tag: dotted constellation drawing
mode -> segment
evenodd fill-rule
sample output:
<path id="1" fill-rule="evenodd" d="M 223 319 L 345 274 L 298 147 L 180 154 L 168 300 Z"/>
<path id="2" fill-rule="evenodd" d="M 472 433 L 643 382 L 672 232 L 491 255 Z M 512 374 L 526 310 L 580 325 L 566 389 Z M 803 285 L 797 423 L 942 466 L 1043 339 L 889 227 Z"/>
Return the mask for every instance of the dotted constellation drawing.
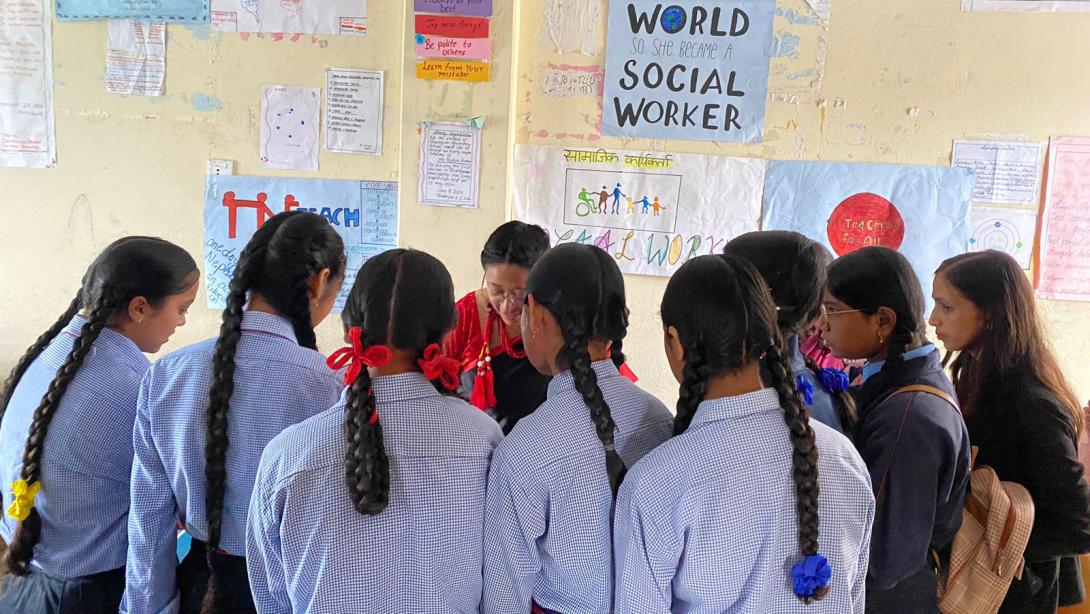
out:
<path id="1" fill-rule="evenodd" d="M 991 217 L 978 223 L 972 233 L 970 240 L 970 251 L 996 250 L 1005 252 L 1013 256 L 1018 254 L 1027 245 L 1017 226 L 1009 221 L 996 217 Z"/>

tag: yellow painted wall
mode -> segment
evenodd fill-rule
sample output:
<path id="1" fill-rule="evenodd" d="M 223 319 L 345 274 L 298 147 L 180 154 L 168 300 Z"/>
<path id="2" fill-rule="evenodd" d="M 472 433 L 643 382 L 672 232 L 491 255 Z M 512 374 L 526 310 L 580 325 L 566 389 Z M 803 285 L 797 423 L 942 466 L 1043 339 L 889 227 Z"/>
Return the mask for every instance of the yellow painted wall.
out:
<path id="1" fill-rule="evenodd" d="M 261 84 L 322 87 L 327 67 L 380 69 L 386 72 L 384 151 L 381 157 L 321 152 L 319 173 L 298 175 L 400 181 L 400 228 L 402 244 L 431 251 L 448 264 L 460 293 L 481 283 L 477 254 L 489 231 L 508 216 L 508 171 L 512 143 L 579 145 L 594 136 L 598 102 L 593 98 L 553 99 L 539 95 L 537 77 L 548 64 L 602 65 L 605 0 L 597 30 L 598 55 L 558 54 L 549 39 L 545 9 L 578 7 L 579 0 L 495 0 L 492 34 L 495 57 L 492 83 L 477 85 L 415 80 L 411 0 L 369 0 L 370 32 L 364 37 L 288 37 L 224 35 L 169 25 L 166 94 L 162 99 L 109 95 L 103 83 L 105 23 L 54 23 L 55 100 L 58 167 L 50 170 L 0 169 L 6 215 L 0 247 L 0 368 L 6 371 L 37 334 L 49 325 L 71 297 L 92 254 L 120 235 L 155 234 L 180 243 L 201 259 L 203 179 L 209 157 L 235 160 L 237 174 L 278 174 L 258 166 L 258 116 Z M 601 139 L 606 146 L 777 158 L 946 164 L 954 138 L 988 136 L 1041 140 L 1056 134 L 1090 135 L 1090 83 L 1080 67 L 1090 53 L 1090 15 L 960 13 L 958 0 L 834 0 L 828 30 L 805 23 L 811 14 L 805 0 L 780 0 L 776 28 L 784 42 L 773 64 L 764 143 L 747 145 Z M 479 210 L 457 210 L 418 206 L 416 191 L 420 120 L 485 116 Z M 630 275 L 628 285 L 633 324 L 626 350 L 647 389 L 672 402 L 676 388 L 663 366 L 657 311 L 665 279 Z M 1090 340 L 1090 305 L 1050 302 L 1043 309 L 1063 362 L 1082 396 L 1090 395 L 1090 375 L 1079 350 Z M 199 304 L 165 351 L 215 334 L 219 314 Z M 332 319 L 321 326 L 320 346 L 328 351 L 338 344 L 339 324 Z M 828 40 L 824 76 L 817 88 L 818 55 L 823 37 Z"/>

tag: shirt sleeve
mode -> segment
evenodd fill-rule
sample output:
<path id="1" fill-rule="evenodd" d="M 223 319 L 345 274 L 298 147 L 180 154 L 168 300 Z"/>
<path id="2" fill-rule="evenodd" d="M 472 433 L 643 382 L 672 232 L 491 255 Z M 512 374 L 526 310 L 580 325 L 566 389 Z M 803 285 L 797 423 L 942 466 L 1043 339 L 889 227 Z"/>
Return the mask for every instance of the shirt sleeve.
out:
<path id="1" fill-rule="evenodd" d="M 128 537 L 129 543 L 126 567 L 126 586 L 120 612 L 136 614 L 170 611 L 176 606 L 177 532 L 177 508 L 171 484 L 153 440 L 149 406 L 155 405 L 152 392 L 155 370 L 150 369 L 141 384 L 133 436 L 134 454 L 130 485 L 131 506 L 128 518 Z"/>
<path id="2" fill-rule="evenodd" d="M 926 562 L 934 532 L 944 528 L 936 526 L 936 512 L 940 505 L 961 505 L 965 493 L 940 501 L 939 494 L 956 487 L 943 477 L 954 472 L 958 451 L 953 449 L 941 428 L 931 417 L 932 410 L 955 411 L 949 407 L 931 407 L 920 397 L 926 393 L 900 394 L 875 410 L 871 419 L 865 421 L 857 439 L 859 452 L 868 467 L 876 501 L 868 576 L 868 589 L 887 590 L 919 570 Z"/>
<path id="3" fill-rule="evenodd" d="M 260 462 L 249 508 L 246 535 L 246 561 L 251 591 L 257 611 L 261 613 L 290 613 L 292 609 L 283 563 L 280 536 L 280 529 L 284 500 L 284 492 L 273 487 L 276 462 L 270 455 L 271 448 L 267 448 Z"/>
<path id="4" fill-rule="evenodd" d="M 672 587 L 673 578 L 681 557 L 681 547 L 671 530 L 663 530 L 658 522 L 667 514 L 649 514 L 642 508 L 638 489 L 638 475 L 630 474 L 622 484 L 617 500 L 614 522 L 614 559 L 616 584 L 615 595 L 615 613 L 649 614 L 670 612 L 673 600 Z"/>
<path id="5" fill-rule="evenodd" d="M 875 507 L 873 501 L 869 504 L 869 510 L 863 542 L 861 543 L 855 580 L 851 588 L 853 608 L 851 612 L 861 614 L 865 612 L 867 575 L 869 567 L 871 542 Z"/>
<path id="6" fill-rule="evenodd" d="M 495 452 L 489 477 L 485 518 L 483 596 L 481 610 L 483 614 L 508 614 L 514 612 L 529 612 L 531 605 L 535 581 L 542 568 L 536 541 L 545 534 L 546 526 L 543 502 L 536 501 L 519 485 L 512 480 L 501 447 Z"/>
<path id="7" fill-rule="evenodd" d="M 1025 552 L 1026 559 L 1031 562 L 1046 561 L 1061 556 L 1090 552 L 1090 489 L 1084 476 L 1084 470 L 1078 459 L 1073 425 L 1064 408 L 1047 399 L 1021 407 L 1019 423 L 1019 431 L 1025 442 L 1023 448 L 1030 457 L 1019 460 L 1026 466 L 1033 466 L 1038 470 L 1023 473 L 1029 478 L 1024 485 L 1034 501 L 1035 515 L 1032 531 Z"/>

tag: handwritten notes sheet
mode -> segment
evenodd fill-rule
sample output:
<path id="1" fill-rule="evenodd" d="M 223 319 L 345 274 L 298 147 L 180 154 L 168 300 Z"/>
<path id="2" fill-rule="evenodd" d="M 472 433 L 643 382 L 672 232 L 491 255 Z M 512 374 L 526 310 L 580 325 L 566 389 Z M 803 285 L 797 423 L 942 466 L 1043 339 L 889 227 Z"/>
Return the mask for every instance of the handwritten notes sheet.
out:
<path id="1" fill-rule="evenodd" d="M 51 168 L 56 164 L 52 85 L 51 21 L 47 5 L 41 0 L 0 0 L 0 166 Z"/>
<path id="2" fill-rule="evenodd" d="M 1038 273 L 1038 295 L 1043 298 L 1066 300 L 1090 301 L 1090 138 L 1060 137 L 1051 139 L 1049 150 L 1049 168 L 1041 234 L 1040 267 Z"/>
<path id="3" fill-rule="evenodd" d="M 383 102 L 383 71 L 340 69 L 328 69 L 326 75 L 325 151 L 382 155 Z"/>
<path id="4" fill-rule="evenodd" d="M 977 174 L 973 198 L 974 202 L 1032 205 L 1036 203 L 1041 174 L 1040 168 L 1042 145 L 1037 143 L 1002 142 L 996 141 L 957 141 L 954 145 L 952 166 L 971 169 Z"/>
<path id="5" fill-rule="evenodd" d="M 466 122 L 427 122 L 423 125 L 420 158 L 419 203 L 428 205 L 473 208 L 477 207 L 479 182 L 481 137 L 480 129 Z"/>

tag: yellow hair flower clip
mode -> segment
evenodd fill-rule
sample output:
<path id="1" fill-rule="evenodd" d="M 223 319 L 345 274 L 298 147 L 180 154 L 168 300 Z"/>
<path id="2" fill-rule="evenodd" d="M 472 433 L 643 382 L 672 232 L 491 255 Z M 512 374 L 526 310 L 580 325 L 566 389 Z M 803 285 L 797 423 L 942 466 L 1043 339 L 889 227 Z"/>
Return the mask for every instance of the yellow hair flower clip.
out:
<path id="1" fill-rule="evenodd" d="M 29 515 L 34 506 L 34 500 L 41 487 L 39 481 L 28 485 L 27 481 L 23 479 L 15 480 L 11 485 L 14 496 L 14 500 L 7 510 L 7 514 L 12 518 L 20 522 L 25 520 Z"/>

